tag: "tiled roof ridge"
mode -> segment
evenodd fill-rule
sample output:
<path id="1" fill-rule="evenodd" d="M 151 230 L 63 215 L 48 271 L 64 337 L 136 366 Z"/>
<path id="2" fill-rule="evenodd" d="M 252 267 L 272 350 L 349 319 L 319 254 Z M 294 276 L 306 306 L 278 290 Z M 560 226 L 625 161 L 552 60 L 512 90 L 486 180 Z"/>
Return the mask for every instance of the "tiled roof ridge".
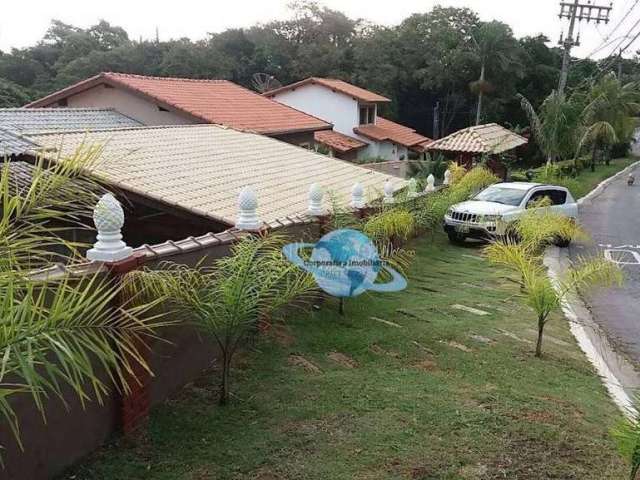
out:
<path id="1" fill-rule="evenodd" d="M 36 108 L 16 107 L 8 107 L 4 108 L 0 108 L 0 112 L 3 111 L 34 112 L 57 112 L 61 111 L 65 112 L 67 111 L 71 112 L 84 111 L 101 112 L 106 111 L 119 113 L 120 115 L 127 116 L 117 111 L 115 108 L 109 107 L 40 107 Z"/>
<path id="2" fill-rule="evenodd" d="M 176 81 L 180 81 L 196 83 L 234 83 L 229 80 L 225 79 L 202 79 L 179 77 L 174 77 L 154 76 L 137 74 L 116 72 L 107 72 L 101 72 L 99 76 L 118 77 L 133 78 L 153 80 Z"/>
<path id="3" fill-rule="evenodd" d="M 38 136 L 46 136 L 72 134 L 82 133 L 91 132 L 89 133 L 115 132 L 134 130 L 149 130 L 172 129 L 187 128 L 210 127 L 216 127 L 221 129 L 232 130 L 244 133 L 257 134 L 255 131 L 239 129 L 220 124 L 207 123 L 205 124 L 181 124 L 159 125 L 143 125 L 128 127 L 98 128 L 100 129 L 79 129 L 56 131 L 49 131 L 25 134 L 26 138 L 31 135 Z"/>
<path id="4" fill-rule="evenodd" d="M 310 76 L 298 81 L 274 89 L 261 94 L 269 98 L 282 92 L 298 88 L 306 85 L 310 83 L 320 85 L 326 88 L 332 89 L 341 93 L 364 101 L 373 102 L 390 102 L 390 99 L 380 94 L 354 84 L 345 80 L 337 78 Z M 354 89 L 358 91 L 355 92 L 349 89 Z M 343 85 L 335 85 L 336 82 Z M 370 98 L 365 99 L 365 95 Z"/>

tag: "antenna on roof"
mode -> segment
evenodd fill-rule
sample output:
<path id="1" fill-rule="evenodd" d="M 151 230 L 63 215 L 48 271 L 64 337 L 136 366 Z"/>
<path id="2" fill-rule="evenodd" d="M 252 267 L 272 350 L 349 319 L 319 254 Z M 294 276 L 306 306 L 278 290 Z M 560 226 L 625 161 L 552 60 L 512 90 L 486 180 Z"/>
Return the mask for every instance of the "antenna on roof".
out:
<path id="1" fill-rule="evenodd" d="M 156 43 L 159 43 L 159 28 L 160 27 L 156 26 L 156 40 L 155 38 Z"/>
<path id="2" fill-rule="evenodd" d="M 282 85 L 274 76 L 266 73 L 255 73 L 252 77 L 252 82 L 254 89 L 260 93 L 265 93 L 271 90 L 281 87 Z"/>

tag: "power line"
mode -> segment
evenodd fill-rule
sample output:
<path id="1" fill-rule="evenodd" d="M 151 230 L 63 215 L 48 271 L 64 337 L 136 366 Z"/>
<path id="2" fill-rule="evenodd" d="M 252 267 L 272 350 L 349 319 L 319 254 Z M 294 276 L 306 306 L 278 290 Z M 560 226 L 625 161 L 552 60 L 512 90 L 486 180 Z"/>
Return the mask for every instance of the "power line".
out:
<path id="1" fill-rule="evenodd" d="M 589 0 L 588 3 L 580 3 L 580 0 L 571 1 L 560 1 L 561 10 L 559 16 L 560 19 L 565 18 L 569 20 L 569 28 L 566 40 L 561 37 L 560 43 L 564 48 L 562 66 L 558 89 L 559 94 L 563 96 L 567 81 L 569 66 L 571 58 L 571 49 L 575 46 L 580 46 L 580 34 L 576 39 L 574 36 L 576 21 L 582 22 L 583 20 L 587 23 L 595 22 L 597 24 L 609 22 L 612 6 L 599 6 Z"/>

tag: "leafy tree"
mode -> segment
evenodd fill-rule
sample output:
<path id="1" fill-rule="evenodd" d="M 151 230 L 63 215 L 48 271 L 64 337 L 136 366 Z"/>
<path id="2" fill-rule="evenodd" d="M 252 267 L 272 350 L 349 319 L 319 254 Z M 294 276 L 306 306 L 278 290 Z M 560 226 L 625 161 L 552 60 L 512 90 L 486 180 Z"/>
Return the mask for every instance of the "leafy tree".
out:
<path id="1" fill-rule="evenodd" d="M 476 115 L 476 125 L 480 124 L 482 118 L 483 96 L 491 91 L 496 87 L 486 80 L 487 70 L 492 70 L 495 75 L 504 74 L 510 65 L 519 64 L 520 45 L 515 39 L 509 26 L 501 22 L 494 21 L 483 23 L 472 33 L 473 49 L 480 65 L 480 78 L 471 84 L 472 90 L 477 93 L 478 99 Z M 519 68 L 515 73 L 523 75 Z"/>
<path id="2" fill-rule="evenodd" d="M 635 116 L 640 112 L 640 84 L 634 82 L 623 85 L 614 74 L 608 74 L 592 86 L 584 96 L 585 106 L 581 116 L 583 131 L 579 146 L 591 145 L 591 171 L 595 170 L 595 166 L 597 155 L 600 150 L 610 148 L 613 144 L 618 142 L 625 143 L 630 141 L 636 126 Z"/>
<path id="3" fill-rule="evenodd" d="M 29 102 L 30 96 L 26 90 L 18 85 L 10 81 L 0 77 L 0 108 L 11 107 L 20 107 Z"/>
<path id="4" fill-rule="evenodd" d="M 576 96 L 568 97 L 554 91 L 544 100 L 537 113 L 527 98 L 518 94 L 523 109 L 529 119 L 532 133 L 538 146 L 545 156 L 549 164 L 562 160 L 570 159 L 575 156 L 579 141 L 578 129 L 582 105 Z"/>

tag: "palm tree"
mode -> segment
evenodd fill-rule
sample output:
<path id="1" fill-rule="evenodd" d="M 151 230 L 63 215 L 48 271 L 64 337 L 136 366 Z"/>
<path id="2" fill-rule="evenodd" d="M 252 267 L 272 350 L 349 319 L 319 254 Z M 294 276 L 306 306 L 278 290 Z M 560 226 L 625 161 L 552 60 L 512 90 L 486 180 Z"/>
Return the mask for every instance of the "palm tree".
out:
<path id="1" fill-rule="evenodd" d="M 637 396 L 634 408 L 630 409 L 627 416 L 622 419 L 612 430 L 612 435 L 616 442 L 619 452 L 630 464 L 629 480 L 635 480 L 640 470 L 640 414 L 638 410 L 639 402 Z"/>
<path id="2" fill-rule="evenodd" d="M 635 118 L 640 111 L 640 84 L 636 82 L 627 83 L 623 85 L 614 74 L 608 74 L 594 84 L 584 96 L 584 108 L 581 115 L 582 127 L 582 133 L 578 150 L 587 145 L 591 145 L 591 170 L 594 171 L 598 152 L 608 148 L 615 143 L 622 142 L 628 142 L 632 137 L 636 124 Z M 610 160 L 607 155 L 606 162 Z"/>
<path id="3" fill-rule="evenodd" d="M 221 353 L 221 379 L 219 404 L 226 405 L 230 398 L 229 379 L 232 359 L 237 350 L 257 326 L 259 321 L 267 317 L 275 311 L 308 294 L 316 287 L 313 278 L 285 258 L 282 253 L 285 237 L 273 234 L 268 236 L 245 238 L 232 247 L 231 255 L 215 262 L 213 266 L 192 268 L 169 263 L 162 265 L 160 270 L 153 271 L 149 270 L 130 272 L 126 282 L 128 291 L 141 294 L 146 298 L 164 298 L 214 340 Z"/>
<path id="4" fill-rule="evenodd" d="M 561 95 L 554 91 L 544 100 L 537 113 L 529 100 L 520 94 L 517 95 L 526 114 L 529 119 L 532 133 L 540 149 L 546 158 L 548 164 L 565 159 L 574 158 L 579 140 L 578 129 L 582 107 L 577 97 Z"/>
<path id="5" fill-rule="evenodd" d="M 508 65 L 519 62 L 518 55 L 518 45 L 509 26 L 503 23 L 496 21 L 482 23 L 472 37 L 474 52 L 480 64 L 480 75 L 479 79 L 471 84 L 472 91 L 478 95 L 478 99 L 476 117 L 476 125 L 480 124 L 482 117 L 483 100 L 484 94 L 489 92 L 492 88 L 491 84 L 486 80 L 487 70 L 492 69 L 500 71 L 506 70 Z"/>
<path id="6" fill-rule="evenodd" d="M 535 354 L 538 358 L 542 356 L 542 349 L 544 329 L 549 320 L 550 314 L 559 308 L 564 300 L 574 291 L 578 289 L 581 291 L 598 286 L 609 286 L 622 284 L 622 275 L 620 269 L 614 264 L 603 258 L 584 260 L 569 270 L 567 274 L 554 285 L 548 275 L 542 263 L 541 257 L 533 252 L 527 245 L 522 243 L 518 244 L 508 241 L 500 241 L 490 244 L 486 249 L 486 254 L 493 263 L 505 266 L 517 272 L 522 277 L 522 293 L 521 297 L 524 303 L 534 311 L 537 319 L 537 338 Z"/>
<path id="7" fill-rule="evenodd" d="M 134 306 L 127 302 L 121 305 L 122 288 L 104 275 L 98 274 L 79 280 L 63 274 L 54 279 L 39 279 L 32 269 L 45 266 L 54 259 L 72 263 L 79 258 L 79 244 L 65 239 L 72 228 L 88 228 L 86 224 L 101 188 L 81 173 L 100 156 L 100 149 L 85 148 L 64 161 L 58 161 L 46 168 L 46 162 L 40 158 L 32 172 L 29 186 L 16 182 L 14 172 L 19 165 L 6 158 L 0 170 L 0 352 L 0 411 L 22 449 L 19 432 L 20 419 L 13 407 L 13 397 L 29 393 L 42 414 L 46 413 L 45 399 L 53 394 L 63 400 L 63 386 L 70 386 L 83 403 L 94 397 L 100 402 L 109 389 L 115 387 L 127 394 L 133 377 L 134 365 L 138 364 L 149 371 L 140 349 L 162 323 L 159 318 L 148 314 L 153 302 Z M 109 372 L 109 380 L 101 380 L 101 371 Z"/>
<path id="8" fill-rule="evenodd" d="M 492 263 L 506 267 L 516 272 L 521 278 L 521 297 L 524 303 L 536 313 L 538 334 L 535 356 L 541 358 L 544 329 L 551 313 L 559 308 L 564 300 L 573 292 L 577 290 L 581 291 L 598 286 L 609 286 L 622 284 L 622 273 L 616 265 L 601 257 L 581 261 L 570 269 L 556 284 L 552 283 L 543 264 L 542 258 L 546 246 L 559 240 L 566 242 L 576 239 L 585 239 L 588 235 L 573 220 L 552 211 L 542 203 L 535 208 L 528 210 L 514 226 L 518 243 L 511 238 L 494 241 L 484 250 L 488 258 Z"/>

